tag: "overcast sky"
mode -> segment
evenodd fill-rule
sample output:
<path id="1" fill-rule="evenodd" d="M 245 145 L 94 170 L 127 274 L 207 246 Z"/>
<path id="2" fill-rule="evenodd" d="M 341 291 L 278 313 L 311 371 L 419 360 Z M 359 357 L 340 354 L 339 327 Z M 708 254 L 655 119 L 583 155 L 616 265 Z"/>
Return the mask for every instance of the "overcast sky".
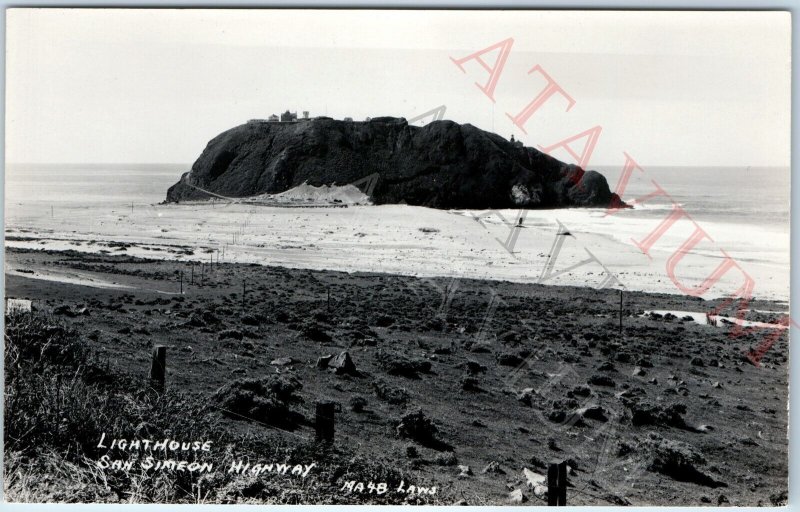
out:
<path id="1" fill-rule="evenodd" d="M 389 115 L 409 118 L 444 104 L 446 118 L 518 138 L 532 146 L 548 146 L 597 125 L 603 127 L 589 166 L 622 165 L 625 150 L 644 166 L 789 166 L 790 106 L 790 15 L 782 12 L 541 12 L 214 10 L 14 9 L 7 11 L 7 161 L 12 162 L 159 162 L 192 163 L 215 134 L 241 123 L 290 109 L 338 118 Z M 464 73 L 452 61 L 509 38 L 515 40 L 494 92 L 494 104 L 474 83 L 486 84 L 490 75 L 475 59 L 464 63 Z M 539 64 L 576 102 L 567 113 L 567 100 L 556 94 L 527 121 L 525 135 L 505 114 L 517 115 L 546 85 L 542 74 L 527 72 Z M 482 57 L 492 66 L 499 52 Z M 570 161 L 564 152 L 553 155 Z"/>

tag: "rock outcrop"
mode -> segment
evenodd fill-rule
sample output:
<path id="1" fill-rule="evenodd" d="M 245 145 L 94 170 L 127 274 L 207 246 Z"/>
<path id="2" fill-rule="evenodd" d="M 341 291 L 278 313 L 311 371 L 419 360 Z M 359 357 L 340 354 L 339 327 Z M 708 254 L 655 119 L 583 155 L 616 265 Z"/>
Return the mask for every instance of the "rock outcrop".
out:
<path id="1" fill-rule="evenodd" d="M 279 193 L 304 183 L 316 186 L 354 183 L 368 193 L 375 204 L 402 203 L 439 208 L 549 208 L 579 206 L 607 206 L 618 201 L 601 174 L 561 162 L 533 148 L 514 143 L 468 124 L 460 125 L 451 121 L 435 121 L 423 127 L 410 126 L 403 118 L 380 117 L 364 122 L 340 121 L 324 118 L 292 123 L 275 123 L 252 121 L 224 132 L 211 140 L 190 171 L 168 190 L 167 202 L 209 198 L 208 192 L 228 197 L 244 197 L 267 193 Z"/>

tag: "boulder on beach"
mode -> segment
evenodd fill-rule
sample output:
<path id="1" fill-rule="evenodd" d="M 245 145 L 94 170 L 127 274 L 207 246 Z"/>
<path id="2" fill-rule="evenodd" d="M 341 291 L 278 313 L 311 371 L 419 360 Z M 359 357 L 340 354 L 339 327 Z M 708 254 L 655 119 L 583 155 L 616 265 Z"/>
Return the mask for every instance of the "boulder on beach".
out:
<path id="1" fill-rule="evenodd" d="M 367 122 L 339 121 L 324 117 L 296 123 L 276 123 L 252 121 L 225 131 L 210 141 L 191 169 L 167 193 L 167 202 L 210 198 L 210 194 L 236 198 L 281 193 L 297 187 L 316 187 L 354 184 L 376 204 L 406 204 L 446 209 L 594 207 L 625 204 L 610 190 L 606 179 L 597 172 L 562 162 L 531 147 L 525 147 L 471 125 L 445 120 L 432 122 L 422 127 L 411 126 L 402 118 L 381 117 Z"/>

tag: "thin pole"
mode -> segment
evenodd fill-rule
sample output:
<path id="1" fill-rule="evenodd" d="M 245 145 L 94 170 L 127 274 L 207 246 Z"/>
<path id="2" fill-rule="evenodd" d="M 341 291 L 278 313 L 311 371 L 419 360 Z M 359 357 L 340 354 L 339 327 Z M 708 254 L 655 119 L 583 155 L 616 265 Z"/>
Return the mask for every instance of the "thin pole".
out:
<path id="1" fill-rule="evenodd" d="M 315 404 L 315 422 L 316 438 L 318 441 L 322 441 L 332 443 L 334 439 L 335 425 L 334 412 L 335 414 L 335 404 L 328 402 L 319 402 Z"/>
<path id="2" fill-rule="evenodd" d="M 562 462 L 558 464 L 558 479 L 557 502 L 557 506 L 566 506 L 567 469 L 567 465 L 566 461 L 562 461 Z"/>
<path id="3" fill-rule="evenodd" d="M 166 347 L 161 345 L 156 345 L 153 350 L 151 363 L 150 376 L 151 385 L 157 392 L 163 392 L 165 388 L 166 353 Z"/>
<path id="4" fill-rule="evenodd" d="M 558 473 L 559 471 L 558 464 L 552 463 L 548 466 L 547 483 L 547 492 L 548 506 L 558 506 Z"/>

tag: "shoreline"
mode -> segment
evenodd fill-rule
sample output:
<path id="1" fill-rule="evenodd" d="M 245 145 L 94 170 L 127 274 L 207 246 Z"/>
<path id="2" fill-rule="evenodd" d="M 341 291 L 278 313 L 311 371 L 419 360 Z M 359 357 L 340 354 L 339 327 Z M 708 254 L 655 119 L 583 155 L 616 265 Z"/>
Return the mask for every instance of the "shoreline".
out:
<path id="1" fill-rule="evenodd" d="M 562 285 L 601 286 L 611 275 L 627 289 L 659 293 L 682 294 L 667 275 L 666 266 L 672 247 L 677 247 L 692 233 L 678 223 L 651 252 L 651 260 L 634 245 L 632 239 L 641 239 L 657 225 L 660 219 L 630 219 L 619 214 L 606 218 L 600 210 L 524 210 L 523 228 L 512 227 L 519 221 L 517 211 L 484 212 L 439 210 L 404 206 L 351 206 L 344 208 L 253 207 L 240 204 L 162 205 L 133 209 L 113 209 L 77 211 L 67 219 L 21 219 L 6 227 L 7 247 L 73 250 L 89 253 L 119 253 L 164 259 L 204 261 L 208 257 L 232 263 L 253 263 L 322 270 L 330 268 L 421 277 L 460 277 Z M 764 254 L 729 251 L 755 281 L 754 297 L 789 302 L 789 289 L 784 277 L 788 264 L 768 259 L 782 246 L 779 238 L 771 246 L 763 248 Z M 701 245 L 681 262 L 677 272 L 684 286 L 698 286 L 720 262 L 719 254 Z M 732 270 L 702 296 L 709 298 L 730 296 L 741 286 L 742 272 Z M 560 231 L 564 228 L 571 233 L 551 258 Z M 25 227 L 35 222 L 45 229 Z M 549 265 L 554 276 L 543 275 Z"/>
<path id="2" fill-rule="evenodd" d="M 5 254 L 5 275 L 20 278 L 69 285 L 126 292 L 152 293 L 167 296 L 180 296 L 180 278 L 176 277 L 156 282 L 157 287 L 147 287 L 147 281 L 134 279 L 131 275 L 85 271 L 71 271 L 45 266 L 35 262 L 38 254 L 46 258 L 59 258 L 96 260 L 112 264 L 163 264 L 184 269 L 187 290 L 189 286 L 189 273 L 193 266 L 196 270 L 199 281 L 201 263 L 207 273 L 210 269 L 262 268 L 266 271 L 309 272 L 322 275 L 329 274 L 357 279 L 372 278 L 393 280 L 398 279 L 427 283 L 440 282 L 463 282 L 489 289 L 502 286 L 518 287 L 532 291 L 552 289 L 556 293 L 570 293 L 579 294 L 596 292 L 608 294 L 624 293 L 625 297 L 635 297 L 645 303 L 652 301 L 654 307 L 642 310 L 641 314 L 674 312 L 700 314 L 712 310 L 725 303 L 726 297 L 705 299 L 684 294 L 614 288 L 518 281 L 496 278 L 479 278 L 454 275 L 412 275 L 374 271 L 326 269 L 258 263 L 215 261 L 210 267 L 208 260 L 183 257 L 179 259 L 150 258 L 128 254 L 112 254 L 107 252 L 83 251 L 78 248 L 63 249 L 31 248 L 7 246 Z M 789 315 L 788 301 L 754 298 L 749 303 L 747 309 L 742 309 L 745 325 L 786 328 L 776 323 L 759 322 L 760 315 Z M 677 309 L 658 309 L 658 305 L 664 303 L 686 307 L 694 306 L 693 310 Z M 34 256 L 24 264 L 19 263 L 23 255 Z M 696 321 L 701 325 L 706 325 L 705 319 Z M 734 315 L 738 310 L 730 308 L 729 312 Z M 733 316 L 727 317 L 719 316 L 734 321 Z"/>

